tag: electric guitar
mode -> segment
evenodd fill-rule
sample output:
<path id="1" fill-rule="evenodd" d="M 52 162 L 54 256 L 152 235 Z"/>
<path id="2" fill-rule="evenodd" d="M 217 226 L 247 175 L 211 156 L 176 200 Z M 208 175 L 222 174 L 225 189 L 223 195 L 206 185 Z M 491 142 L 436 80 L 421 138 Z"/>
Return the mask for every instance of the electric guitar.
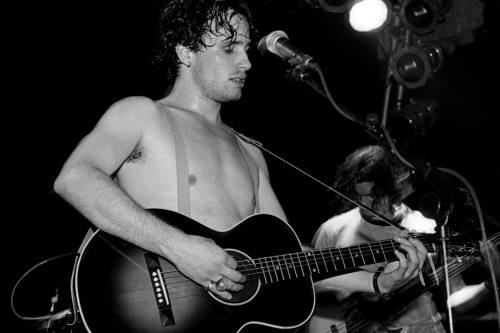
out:
<path id="1" fill-rule="evenodd" d="M 305 323 L 312 314 L 316 303 L 312 277 L 347 273 L 361 266 L 382 262 L 397 260 L 394 250 L 398 249 L 400 244 L 392 240 L 359 244 L 348 247 L 303 251 L 297 236 L 289 225 L 275 216 L 264 214 L 252 215 L 225 232 L 217 232 L 179 213 L 158 209 L 149 209 L 157 216 L 187 233 L 211 238 L 238 261 L 238 270 L 247 277 L 244 289 L 233 294 L 230 301 L 222 299 L 192 281 L 179 272 L 173 264 L 161 257 L 99 230 L 94 233 L 84 245 L 75 268 L 75 291 L 81 319 L 86 329 L 93 333 L 129 332 L 166 333 L 189 332 L 240 332 L 255 328 L 259 332 L 276 329 L 296 329 Z M 418 237 L 431 252 L 437 251 L 429 235 L 419 235 Z"/>
<path id="2" fill-rule="evenodd" d="M 445 280 L 446 276 L 443 266 L 439 268 L 434 272 L 424 275 L 425 286 L 418 277 L 389 295 L 383 300 L 371 303 L 358 295 L 354 294 L 343 301 L 335 304 L 331 303 L 327 306 L 317 307 L 305 331 L 309 333 L 322 332 L 351 333 L 374 332 L 391 332 L 383 326 L 385 321 L 405 308 L 406 305 Z M 450 250 L 450 257 L 454 257 L 448 265 L 448 277 L 455 277 L 479 261 L 482 253 L 476 246 L 457 246 L 451 245 Z M 500 233 L 496 233 L 486 241 L 493 246 L 500 244 Z M 481 250 L 485 249 L 486 244 L 482 244 Z"/>

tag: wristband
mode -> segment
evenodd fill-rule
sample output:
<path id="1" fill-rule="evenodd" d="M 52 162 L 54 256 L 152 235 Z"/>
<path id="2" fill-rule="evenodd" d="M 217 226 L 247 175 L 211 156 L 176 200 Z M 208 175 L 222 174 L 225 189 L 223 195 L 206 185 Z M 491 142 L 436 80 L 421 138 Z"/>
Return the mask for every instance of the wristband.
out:
<path id="1" fill-rule="evenodd" d="M 379 295 L 383 295 L 382 294 L 380 291 L 378 284 L 378 279 L 381 274 L 384 270 L 384 267 L 379 267 L 377 271 L 374 273 L 373 280 L 373 288 L 375 293 Z"/>

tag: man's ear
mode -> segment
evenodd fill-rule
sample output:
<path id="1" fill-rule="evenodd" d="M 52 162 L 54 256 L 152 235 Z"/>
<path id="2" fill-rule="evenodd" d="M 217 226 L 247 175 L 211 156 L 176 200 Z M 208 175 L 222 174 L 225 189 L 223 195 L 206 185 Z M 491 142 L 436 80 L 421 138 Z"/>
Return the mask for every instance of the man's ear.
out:
<path id="1" fill-rule="evenodd" d="M 188 48 L 181 45 L 177 45 L 176 48 L 176 52 L 182 64 L 187 65 L 185 66 L 190 67 L 191 63 L 191 53 L 189 49 Z"/>

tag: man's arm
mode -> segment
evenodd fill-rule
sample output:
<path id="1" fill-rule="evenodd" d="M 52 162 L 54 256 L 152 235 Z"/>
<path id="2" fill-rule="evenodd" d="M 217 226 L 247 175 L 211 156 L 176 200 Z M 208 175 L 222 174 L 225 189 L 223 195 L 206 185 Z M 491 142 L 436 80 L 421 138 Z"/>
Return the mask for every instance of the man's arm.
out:
<path id="1" fill-rule="evenodd" d="M 90 221 L 100 229 L 168 259 L 184 274 L 201 285 L 206 286 L 212 281 L 218 281 L 223 275 L 229 279 L 226 283 L 230 291 L 242 290 L 242 285 L 236 282 L 244 281 L 243 275 L 235 270 L 237 264 L 235 260 L 211 240 L 193 235 L 188 235 L 159 219 L 141 207 L 117 185 L 111 176 L 119 168 L 142 139 L 144 131 L 150 122 L 155 121 L 158 116 L 155 104 L 148 99 L 135 97 L 120 101 L 109 108 L 92 131 L 83 139 L 72 153 L 64 165 L 54 184 L 55 191 L 78 210 Z M 226 298 L 232 297 L 228 292 L 218 292 L 212 287 L 212 291 Z"/>

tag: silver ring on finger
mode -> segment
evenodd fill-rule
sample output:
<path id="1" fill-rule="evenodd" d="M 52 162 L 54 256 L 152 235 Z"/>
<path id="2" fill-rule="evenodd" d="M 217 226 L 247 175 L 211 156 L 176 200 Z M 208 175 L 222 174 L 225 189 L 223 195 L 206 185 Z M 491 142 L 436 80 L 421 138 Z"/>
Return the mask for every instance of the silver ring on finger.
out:
<path id="1" fill-rule="evenodd" d="M 204 289 L 207 291 L 208 291 L 214 286 L 214 282 L 212 281 L 210 281 L 209 285 Z"/>
<path id="2" fill-rule="evenodd" d="M 227 287 L 223 280 L 223 278 L 220 278 L 216 283 L 216 289 L 219 291 L 225 291 Z"/>

